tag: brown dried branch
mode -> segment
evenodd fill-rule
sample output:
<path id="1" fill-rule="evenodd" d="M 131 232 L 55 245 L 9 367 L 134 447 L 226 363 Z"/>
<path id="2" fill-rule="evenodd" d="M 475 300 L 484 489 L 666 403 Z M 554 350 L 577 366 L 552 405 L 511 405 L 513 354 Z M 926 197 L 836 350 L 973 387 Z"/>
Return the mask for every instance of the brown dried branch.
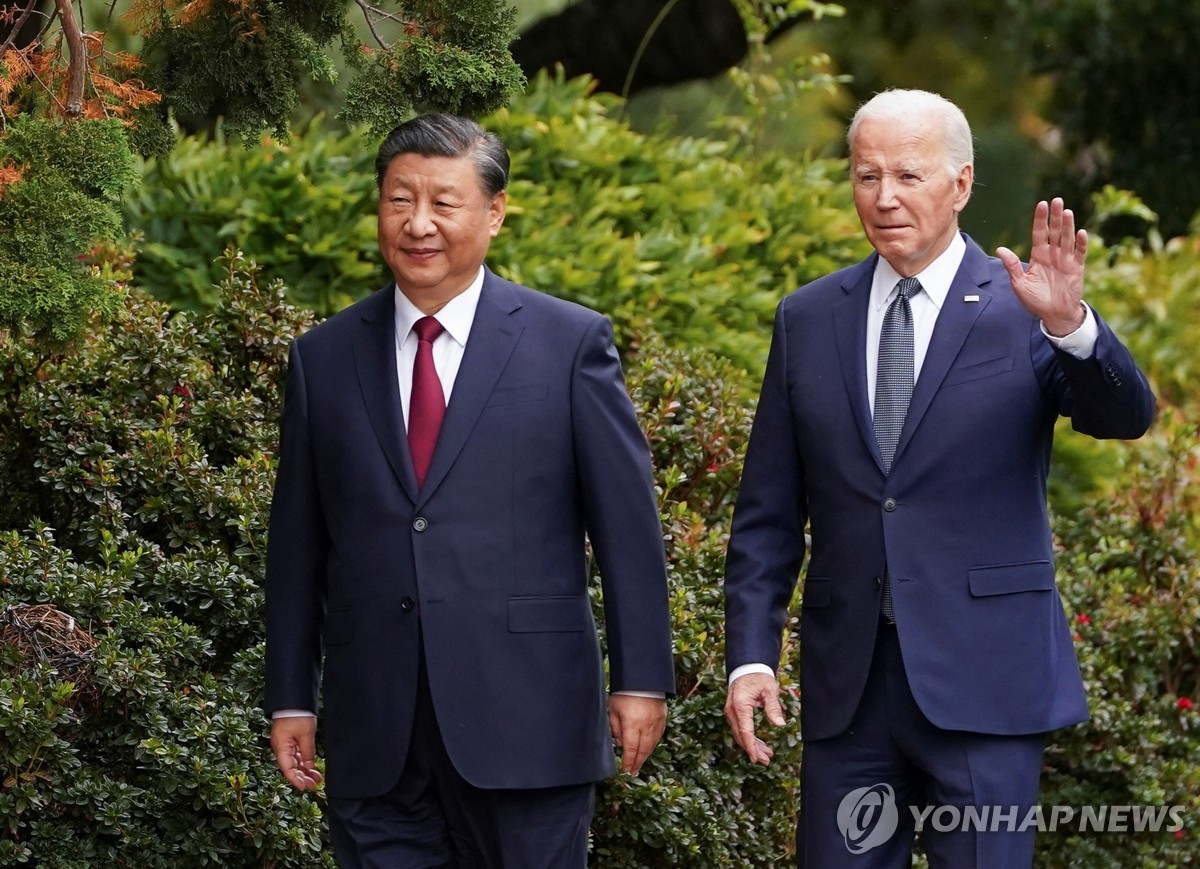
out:
<path id="1" fill-rule="evenodd" d="M 73 6 L 70 0 L 55 0 L 62 22 L 62 29 L 68 48 L 70 57 L 68 70 L 69 78 L 66 111 L 67 116 L 73 118 L 78 117 L 82 112 L 86 70 L 88 59 L 81 29 L 77 23 Z"/>
<path id="2" fill-rule="evenodd" d="M 30 15 L 37 8 L 37 0 L 29 0 L 28 4 L 22 12 L 19 18 L 13 23 L 8 37 L 0 47 L 0 56 L 14 44 L 24 24 Z"/>

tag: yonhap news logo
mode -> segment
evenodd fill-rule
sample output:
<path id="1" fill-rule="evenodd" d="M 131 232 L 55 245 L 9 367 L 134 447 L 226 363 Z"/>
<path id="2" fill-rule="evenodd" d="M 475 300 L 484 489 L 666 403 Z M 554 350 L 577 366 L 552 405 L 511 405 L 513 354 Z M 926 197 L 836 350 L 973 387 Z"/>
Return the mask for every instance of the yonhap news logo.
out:
<path id="1" fill-rule="evenodd" d="M 1154 832 L 1177 833 L 1184 828 L 1185 807 L 1156 805 L 1054 806 L 943 806 L 905 806 L 912 817 L 914 831 L 918 833 L 928 828 L 940 833 L 959 832 L 1054 832 L 1060 830 L 1081 833 L 1139 833 Z M 899 827 L 900 812 L 895 803 L 894 791 L 890 785 L 880 783 L 850 791 L 840 802 L 837 812 L 837 822 L 848 851 L 853 854 L 862 854 L 889 841 Z"/>
<path id="2" fill-rule="evenodd" d="M 881 783 L 875 785 L 854 790 L 847 794 L 840 803 L 837 812 L 837 820 L 847 848 L 852 854 L 862 854 L 888 841 L 894 834 L 898 826 L 899 818 L 893 789 L 890 785 Z"/>

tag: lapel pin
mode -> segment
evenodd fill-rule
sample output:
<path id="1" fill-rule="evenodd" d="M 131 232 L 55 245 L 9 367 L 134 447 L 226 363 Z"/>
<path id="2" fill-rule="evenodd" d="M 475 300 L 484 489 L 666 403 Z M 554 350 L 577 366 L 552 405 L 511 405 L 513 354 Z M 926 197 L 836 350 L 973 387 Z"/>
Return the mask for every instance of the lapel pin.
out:
<path id="1" fill-rule="evenodd" d="M 963 297 L 964 302 L 979 302 L 981 297 L 977 294 L 968 294 Z"/>

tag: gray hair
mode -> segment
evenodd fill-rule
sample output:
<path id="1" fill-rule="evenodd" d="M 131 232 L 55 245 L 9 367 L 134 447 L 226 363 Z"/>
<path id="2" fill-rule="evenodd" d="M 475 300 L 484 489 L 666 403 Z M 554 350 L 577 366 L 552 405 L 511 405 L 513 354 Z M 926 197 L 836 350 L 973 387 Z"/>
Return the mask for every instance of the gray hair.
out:
<path id="1" fill-rule="evenodd" d="M 853 155 L 856 134 L 862 121 L 869 119 L 907 121 L 917 116 L 929 116 L 941 122 L 943 135 L 943 147 L 948 170 L 952 177 L 957 177 L 963 166 L 974 163 L 973 140 L 968 121 L 962 111 L 952 102 L 937 94 L 921 90 L 891 89 L 877 94 L 858 108 L 850 124 L 847 133 L 847 146 Z"/>
<path id="2" fill-rule="evenodd" d="M 500 139 L 493 133 L 487 132 L 477 123 L 469 119 L 443 113 L 433 113 L 413 118 L 397 126 L 386 136 L 377 153 L 375 164 L 377 185 L 381 188 L 389 166 L 394 158 L 403 154 L 418 154 L 425 157 L 470 157 L 474 162 L 483 192 L 489 199 L 506 189 L 510 165 L 509 155 Z"/>

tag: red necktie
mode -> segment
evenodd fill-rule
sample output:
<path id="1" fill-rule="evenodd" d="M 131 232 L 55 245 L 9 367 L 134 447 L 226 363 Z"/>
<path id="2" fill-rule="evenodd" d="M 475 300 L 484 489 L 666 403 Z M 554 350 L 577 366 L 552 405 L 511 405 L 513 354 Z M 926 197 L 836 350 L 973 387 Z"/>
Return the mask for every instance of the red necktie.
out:
<path id="1" fill-rule="evenodd" d="M 432 349 L 433 341 L 444 331 L 442 325 L 433 317 L 427 316 L 418 320 L 413 327 L 419 339 L 413 370 L 412 385 L 409 407 L 408 440 L 418 487 L 423 485 L 434 451 L 446 409 L 443 391 L 434 365 Z"/>

